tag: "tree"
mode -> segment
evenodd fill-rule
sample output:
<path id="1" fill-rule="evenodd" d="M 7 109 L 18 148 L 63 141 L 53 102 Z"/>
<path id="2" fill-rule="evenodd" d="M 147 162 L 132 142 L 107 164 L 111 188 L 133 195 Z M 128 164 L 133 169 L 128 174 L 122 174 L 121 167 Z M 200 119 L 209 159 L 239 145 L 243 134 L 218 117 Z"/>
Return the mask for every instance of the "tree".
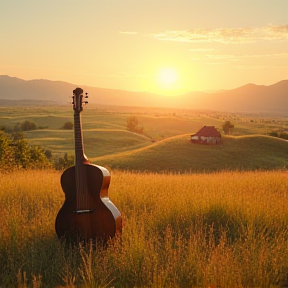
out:
<path id="1" fill-rule="evenodd" d="M 233 130 L 234 126 L 230 121 L 225 121 L 225 122 L 222 126 L 223 130 L 225 134 L 231 134 L 232 132 L 232 128 Z"/>
<path id="2" fill-rule="evenodd" d="M 52 167 L 52 165 L 48 158 L 47 158 L 45 154 L 45 150 L 38 146 L 32 146 L 34 147 L 30 147 L 29 156 L 29 167 L 38 168 L 48 167 Z"/>
<path id="3" fill-rule="evenodd" d="M 126 121 L 127 122 L 126 125 L 128 131 L 134 132 L 142 134 L 144 133 L 144 129 L 143 127 L 139 127 L 138 124 L 139 124 L 138 120 L 136 116 L 131 116 L 127 118 Z"/>
<path id="4" fill-rule="evenodd" d="M 62 125 L 62 129 L 68 130 L 72 130 L 74 126 L 72 122 L 70 120 L 69 122 L 65 122 L 63 126 Z"/>
<path id="5" fill-rule="evenodd" d="M 36 130 L 37 128 L 36 124 L 33 122 L 27 120 L 21 123 L 20 124 L 20 129 L 21 131 L 25 131 Z"/>
<path id="6" fill-rule="evenodd" d="M 16 166 L 24 168 L 26 168 L 29 166 L 30 158 L 30 150 L 28 144 L 28 140 L 24 138 L 23 139 L 19 139 L 15 141 L 13 141 L 14 151 L 14 159 Z"/>
<path id="7" fill-rule="evenodd" d="M 11 144 L 12 140 L 5 134 L 6 133 L 0 132 L 0 170 L 2 169 L 4 170 L 8 170 L 13 166 L 15 165 L 14 161 L 13 152 L 13 148 Z"/>

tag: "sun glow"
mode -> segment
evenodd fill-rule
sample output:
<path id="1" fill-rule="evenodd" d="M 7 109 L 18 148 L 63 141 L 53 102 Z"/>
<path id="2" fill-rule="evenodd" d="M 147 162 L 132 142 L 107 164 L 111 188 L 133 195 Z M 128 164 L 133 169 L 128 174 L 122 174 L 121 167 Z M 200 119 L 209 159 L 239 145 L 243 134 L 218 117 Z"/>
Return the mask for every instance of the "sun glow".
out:
<path id="1" fill-rule="evenodd" d="M 166 68 L 161 68 L 157 73 L 156 75 L 155 82 L 157 86 L 155 87 L 158 93 L 166 95 L 176 95 L 180 93 L 181 87 L 178 71 L 172 67 L 164 67 Z"/>
<path id="2" fill-rule="evenodd" d="M 175 69 L 171 68 L 162 68 L 159 72 L 158 76 L 159 84 L 164 87 L 169 88 L 169 86 L 172 86 L 177 83 L 178 79 L 178 75 Z"/>

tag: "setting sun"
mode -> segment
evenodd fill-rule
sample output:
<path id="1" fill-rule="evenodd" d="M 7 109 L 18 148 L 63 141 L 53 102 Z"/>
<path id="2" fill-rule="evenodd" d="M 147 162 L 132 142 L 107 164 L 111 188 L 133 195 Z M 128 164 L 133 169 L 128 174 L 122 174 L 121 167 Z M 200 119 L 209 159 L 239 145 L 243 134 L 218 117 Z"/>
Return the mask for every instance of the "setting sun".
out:
<path id="1" fill-rule="evenodd" d="M 154 82 L 155 85 L 152 90 L 157 93 L 162 94 L 168 96 L 173 96 L 178 95 L 184 91 L 185 91 L 182 77 L 183 75 L 175 68 L 171 66 L 167 66 L 159 69 L 155 75 Z"/>
<path id="2" fill-rule="evenodd" d="M 173 85 L 177 82 L 178 78 L 177 72 L 172 68 L 164 68 L 159 71 L 158 78 L 160 83 L 159 84 L 165 88 L 168 88 Z"/>

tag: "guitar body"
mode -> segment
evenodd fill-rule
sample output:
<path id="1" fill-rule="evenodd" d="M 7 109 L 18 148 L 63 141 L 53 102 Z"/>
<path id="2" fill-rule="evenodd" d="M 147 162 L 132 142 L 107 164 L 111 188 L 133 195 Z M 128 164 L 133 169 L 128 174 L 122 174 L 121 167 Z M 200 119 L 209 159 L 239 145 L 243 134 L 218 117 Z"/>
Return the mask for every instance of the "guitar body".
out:
<path id="1" fill-rule="evenodd" d="M 83 90 L 77 87 L 73 92 L 74 117 L 75 157 L 75 166 L 69 168 L 64 171 L 61 177 L 61 185 L 65 195 L 65 200 L 56 217 L 55 226 L 56 233 L 59 238 L 64 239 L 69 243 L 88 242 L 100 242 L 105 243 L 109 239 L 122 232 L 122 220 L 120 212 L 110 200 L 108 196 L 108 190 L 110 183 L 110 174 L 108 170 L 101 166 L 91 164 L 84 153 L 80 112 L 83 110 L 82 103 L 87 103 L 87 101 L 83 102 Z"/>
<path id="2" fill-rule="evenodd" d="M 110 173 L 103 167 L 90 164 L 83 164 L 83 170 L 86 175 L 83 177 L 86 181 L 85 185 L 86 189 L 85 194 L 85 204 L 86 206 L 79 209 L 77 202 L 77 197 L 75 173 L 75 166 L 69 168 L 64 171 L 61 177 L 61 185 L 65 195 L 65 201 L 56 218 L 55 226 L 56 232 L 59 238 L 64 238 L 70 242 L 79 242 L 91 239 L 93 241 L 99 239 L 104 242 L 111 238 L 117 233 L 121 233 L 122 225 L 121 217 L 120 213 L 113 203 L 108 199 L 108 189 L 110 182 Z"/>

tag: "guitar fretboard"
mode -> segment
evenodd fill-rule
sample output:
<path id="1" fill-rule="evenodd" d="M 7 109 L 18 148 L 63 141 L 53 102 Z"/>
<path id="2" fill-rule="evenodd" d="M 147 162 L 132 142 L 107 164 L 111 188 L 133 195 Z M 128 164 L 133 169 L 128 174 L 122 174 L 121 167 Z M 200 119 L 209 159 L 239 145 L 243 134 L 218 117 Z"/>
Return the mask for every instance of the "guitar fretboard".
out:
<path id="1" fill-rule="evenodd" d="M 74 134 L 75 148 L 76 166 L 77 168 L 77 164 L 80 164 L 85 159 L 83 146 L 83 139 L 81 121 L 81 117 L 79 113 L 75 113 L 74 116 Z"/>

